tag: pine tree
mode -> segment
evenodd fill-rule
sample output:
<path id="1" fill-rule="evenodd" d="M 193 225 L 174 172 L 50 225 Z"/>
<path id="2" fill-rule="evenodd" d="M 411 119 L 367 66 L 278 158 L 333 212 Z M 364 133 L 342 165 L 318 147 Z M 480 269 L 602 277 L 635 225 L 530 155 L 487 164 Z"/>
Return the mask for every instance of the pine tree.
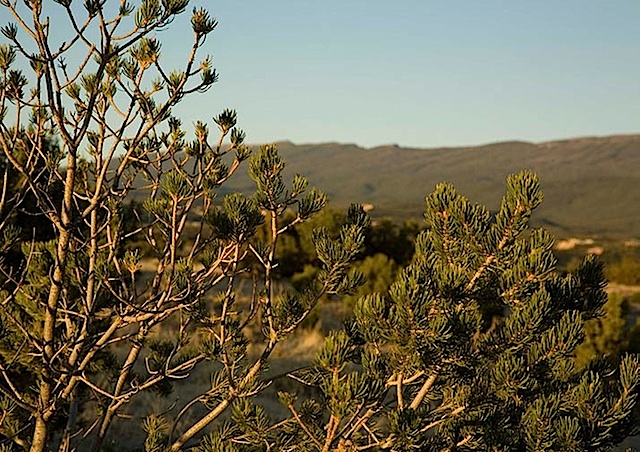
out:
<path id="1" fill-rule="evenodd" d="M 326 252 L 322 271 L 303 293 L 277 293 L 273 286 L 277 241 L 285 232 L 321 210 L 327 198 L 300 174 L 287 181 L 283 162 L 274 146 L 264 146 L 253 158 L 233 110 L 224 110 L 213 118 L 217 137 L 206 122 L 196 121 L 191 139 L 172 109 L 187 96 L 206 91 L 218 80 L 210 55 L 198 59 L 207 37 L 218 25 L 205 9 L 195 7 L 189 20 L 194 41 L 181 68 L 167 67 L 161 51 L 161 32 L 188 9 L 189 0 L 145 0 L 134 5 L 118 1 L 0 1 L 1 16 L 14 18 L 1 26 L 5 42 L 0 44 L 0 191 L 1 259 L 0 348 L 0 447 L 21 450 L 101 450 L 110 444 L 109 430 L 117 416 L 145 392 L 169 393 L 174 383 L 188 378 L 202 366 L 212 373 L 211 383 L 168 424 L 158 413 L 145 413 L 146 450 L 179 450 L 236 402 L 254 396 L 265 388 L 261 378 L 273 349 L 304 320 L 323 294 L 347 291 L 360 280 L 348 272 L 348 264 L 361 249 L 367 219 L 355 206 L 337 240 L 319 230 L 315 243 Z M 246 160 L 257 189 L 252 196 L 224 192 L 224 184 Z M 53 39 L 48 16 L 54 8 L 68 18 L 68 27 L 56 23 L 55 28 L 67 35 Z M 245 296 L 239 289 L 250 269 L 248 255 L 260 264 L 254 272 L 252 296 Z M 195 405 L 207 411 L 185 425 L 182 417 Z M 37 215 L 37 225 L 15 221 L 16 211 Z M 268 235 L 259 241 L 255 230 L 266 221 Z M 249 337 L 260 337 L 259 345 L 249 352 Z M 17 253 L 20 259 L 7 259 L 8 252 Z"/>
<path id="2" fill-rule="evenodd" d="M 584 369 L 576 365 L 575 350 L 584 339 L 584 323 L 601 315 L 606 298 L 602 266 L 589 256 L 574 273 L 560 277 L 556 272 L 552 237 L 545 230 L 528 228 L 531 212 L 543 200 L 536 175 L 526 171 L 508 178 L 506 194 L 495 216 L 483 206 L 472 204 L 449 184 L 439 184 L 426 201 L 426 230 L 416 239 L 416 252 L 410 265 L 403 269 L 389 291 L 361 297 L 356 304 L 353 319 L 343 330 L 330 335 L 310 368 L 291 373 L 290 378 L 317 389 L 318 397 L 299 400 L 294 391 L 280 393 L 281 403 L 291 411 L 291 417 L 281 424 L 272 444 L 278 450 L 385 450 L 462 451 L 467 450 L 534 451 L 585 451 L 608 450 L 638 429 L 635 416 L 640 378 L 638 357 L 625 355 L 617 366 L 597 359 Z M 244 407 L 236 414 L 240 419 L 225 434 L 249 439 L 251 430 L 245 420 L 257 410 Z M 225 439 L 224 433 L 212 435 L 216 442 Z"/>

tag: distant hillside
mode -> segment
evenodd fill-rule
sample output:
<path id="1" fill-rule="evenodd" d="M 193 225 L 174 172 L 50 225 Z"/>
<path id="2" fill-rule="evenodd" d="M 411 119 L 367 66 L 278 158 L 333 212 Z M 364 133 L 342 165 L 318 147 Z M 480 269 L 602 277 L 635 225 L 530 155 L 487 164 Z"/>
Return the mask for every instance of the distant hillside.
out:
<path id="1" fill-rule="evenodd" d="M 534 216 L 534 224 L 546 226 L 561 235 L 598 235 L 614 237 L 640 237 L 640 135 L 618 136 L 580 138 L 541 143 L 507 142 L 471 147 L 426 149 L 404 148 L 393 145 L 370 148 L 362 148 L 352 144 L 333 143 L 296 145 L 289 142 L 278 143 L 278 148 L 286 160 L 289 174 L 300 173 L 307 175 L 312 183 L 325 191 L 330 197 L 332 206 L 343 207 L 351 202 L 372 203 L 375 207 L 371 214 L 378 216 L 421 217 L 424 198 L 438 182 L 447 181 L 472 200 L 497 209 L 504 189 L 506 175 L 527 168 L 539 173 L 546 200 Z M 233 189 L 248 188 L 248 179 L 241 177 L 233 181 Z"/>

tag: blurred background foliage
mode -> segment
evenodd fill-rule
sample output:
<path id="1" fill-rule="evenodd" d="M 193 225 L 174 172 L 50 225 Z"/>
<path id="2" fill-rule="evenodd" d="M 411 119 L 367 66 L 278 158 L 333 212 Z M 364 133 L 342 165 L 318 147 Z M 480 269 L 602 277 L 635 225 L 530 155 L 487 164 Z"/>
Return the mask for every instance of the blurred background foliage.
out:
<path id="1" fill-rule="evenodd" d="M 597 253 L 605 265 L 605 274 L 609 283 L 609 300 L 604 309 L 604 317 L 588 321 L 585 342 L 578 350 L 576 358 L 579 365 L 583 367 L 598 356 L 615 361 L 626 352 L 640 352 L 640 247 L 632 241 L 609 240 L 603 239 L 594 243 L 588 239 L 585 244 L 565 249 L 559 246 L 553 251 L 558 259 L 558 272 L 565 273 L 575 270 L 586 254 Z M 385 294 L 399 271 L 411 261 L 414 251 L 414 239 L 424 229 L 423 222 L 384 217 L 373 219 L 367 231 L 364 251 L 353 266 L 366 277 L 366 282 L 350 295 L 343 297 L 341 301 L 336 298 L 325 297 L 323 309 L 313 312 L 302 326 L 307 330 L 318 329 L 326 332 L 340 326 L 343 320 L 351 315 L 353 306 L 358 298 L 376 292 Z M 325 228 L 334 239 L 346 221 L 346 212 L 341 210 L 326 208 L 308 221 L 297 225 L 281 236 L 276 253 L 277 267 L 276 272 L 280 285 L 285 287 L 290 285 L 300 290 L 317 276 L 320 266 L 312 240 L 312 231 L 318 228 Z M 141 248 L 144 255 L 150 255 L 144 250 L 146 242 L 133 235 L 127 247 Z M 124 228 L 135 209 L 135 200 L 123 209 Z M 258 231 L 258 237 L 268 235 L 267 225 L 262 225 Z M 198 220 L 194 217 L 194 227 Z"/>

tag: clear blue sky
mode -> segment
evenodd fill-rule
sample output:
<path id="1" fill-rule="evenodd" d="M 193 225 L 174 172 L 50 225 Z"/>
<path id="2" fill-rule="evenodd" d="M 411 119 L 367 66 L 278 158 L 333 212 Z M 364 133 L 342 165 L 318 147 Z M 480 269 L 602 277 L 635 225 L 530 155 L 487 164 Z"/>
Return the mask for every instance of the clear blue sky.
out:
<path id="1" fill-rule="evenodd" d="M 202 99 L 192 100 L 185 112 L 210 117 L 212 108 L 235 107 L 251 142 L 266 142 L 283 139 L 299 142 L 341 141 L 370 146 L 387 143 L 424 147 L 481 143 L 513 139 L 537 141 L 566 137 L 640 132 L 640 1 L 636 0 L 443 0 L 439 1 L 313 0 L 219 0 L 208 7 L 220 24 L 207 43 L 221 76 L 219 83 Z"/>
<path id="2" fill-rule="evenodd" d="M 465 145 L 516 139 L 538 141 L 579 136 L 640 132 L 640 0 L 395 0 L 271 0 L 192 0 L 192 6 L 206 6 L 220 23 L 205 45 L 220 74 L 220 82 L 204 95 L 188 97 L 178 111 L 186 123 L 209 118 L 224 108 L 235 108 L 251 144 L 288 139 L 299 143 L 335 141 L 371 146 L 390 143 L 422 147 Z M 183 61 L 192 38 L 187 16 L 160 34 L 165 60 Z"/>

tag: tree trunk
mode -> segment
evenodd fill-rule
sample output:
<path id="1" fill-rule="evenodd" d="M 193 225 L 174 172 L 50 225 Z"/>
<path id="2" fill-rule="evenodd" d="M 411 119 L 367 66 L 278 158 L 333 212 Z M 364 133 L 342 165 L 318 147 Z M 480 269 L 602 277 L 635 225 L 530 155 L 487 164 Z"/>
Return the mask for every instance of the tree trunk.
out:
<path id="1" fill-rule="evenodd" d="M 56 261 L 46 306 L 43 331 L 43 342 L 42 373 L 39 391 L 38 413 L 36 417 L 36 422 L 30 452 L 39 452 L 44 451 L 47 444 L 48 430 L 48 421 L 55 410 L 50 410 L 52 389 L 54 384 L 51 368 L 52 362 L 55 352 L 54 347 L 55 327 L 57 315 L 57 309 L 61 291 L 64 284 L 64 276 L 70 243 L 72 222 L 72 212 L 73 206 L 72 202 L 75 183 L 76 161 L 76 151 L 70 151 L 68 155 L 68 162 L 64 186 L 64 194 L 61 209 L 61 226 L 58 231 L 59 235 L 56 256 Z"/>

